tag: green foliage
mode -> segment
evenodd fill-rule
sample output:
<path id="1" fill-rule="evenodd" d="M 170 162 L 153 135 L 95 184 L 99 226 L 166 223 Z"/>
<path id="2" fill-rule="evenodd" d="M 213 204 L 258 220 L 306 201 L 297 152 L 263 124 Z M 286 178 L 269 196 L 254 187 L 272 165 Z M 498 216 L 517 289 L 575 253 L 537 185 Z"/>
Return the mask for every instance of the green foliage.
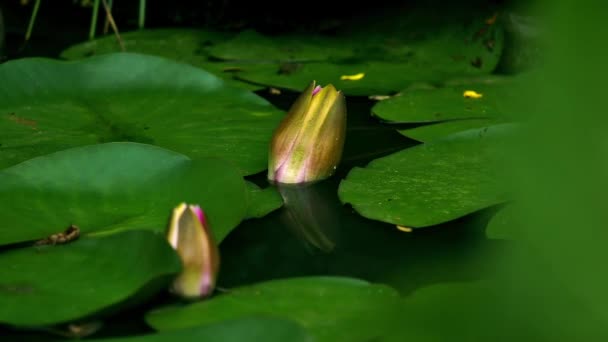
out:
<path id="1" fill-rule="evenodd" d="M 380 337 L 390 333 L 389 329 L 395 322 L 390 319 L 398 306 L 399 295 L 392 289 L 384 285 L 372 284 L 355 279 L 332 277 L 311 277 L 309 278 L 295 278 L 271 281 L 233 289 L 210 300 L 180 307 L 169 307 L 150 312 L 146 318 L 147 322 L 156 329 L 163 331 L 179 329 L 253 315 L 266 315 L 291 319 L 299 323 L 315 336 L 317 341 L 340 341 L 367 340 Z"/>
<path id="2" fill-rule="evenodd" d="M 64 245 L 35 246 L 4 252 L 0 258 L 0 322 L 25 327 L 43 326 L 75 320 L 126 300 L 147 284 L 157 280 L 152 289 L 156 292 L 163 291 L 171 276 L 177 273 L 180 268 L 177 256 L 161 235 L 145 231 L 132 231 L 101 237 L 84 237 Z"/>
<path id="3" fill-rule="evenodd" d="M 204 341 L 203 340 L 229 342 L 254 341 L 283 342 L 283 341 L 304 342 L 309 342 L 313 341 L 312 337 L 301 327 L 295 323 L 287 320 L 267 317 L 248 317 L 232 320 L 228 320 L 200 327 L 158 333 L 134 337 L 100 339 L 90 340 L 96 342 L 177 342 Z"/>
<path id="4" fill-rule="evenodd" d="M 30 160 L 0 172 L 0 219 L 8 229 L 0 229 L 0 244 L 5 244 L 40 239 L 64 230 L 72 224 L 77 225 L 83 233 L 102 232 L 129 229 L 146 229 L 163 232 L 166 228 L 171 211 L 179 202 L 197 203 L 201 205 L 209 217 L 216 239 L 220 242 L 247 214 L 247 196 L 244 182 L 235 168 L 219 159 L 206 159 L 192 160 L 180 154 L 153 146 L 133 143 L 108 143 L 70 149 Z"/>
<path id="5" fill-rule="evenodd" d="M 340 185 L 339 194 L 342 202 L 351 204 L 363 216 L 410 228 L 416 228 L 434 225 L 455 219 L 479 210 L 505 201 L 508 197 L 496 181 L 492 155 L 496 145 L 500 143 L 508 126 L 496 126 L 488 128 L 468 131 L 426 144 L 420 145 L 373 161 L 364 168 L 354 168 Z"/>
<path id="6" fill-rule="evenodd" d="M 158 145 L 184 154 L 192 158 L 209 157 L 223 157 L 241 168 L 243 174 L 252 174 L 264 170 L 267 164 L 266 153 L 272 132 L 281 118 L 281 113 L 261 98 L 247 91 L 231 87 L 213 75 L 191 66 L 152 56 L 119 53 L 73 62 L 62 62 L 38 58 L 10 61 L 0 66 L 0 129 L 3 133 L 0 139 L 0 167 L 10 166 L 33 157 L 75 146 L 116 141 L 130 141 Z"/>

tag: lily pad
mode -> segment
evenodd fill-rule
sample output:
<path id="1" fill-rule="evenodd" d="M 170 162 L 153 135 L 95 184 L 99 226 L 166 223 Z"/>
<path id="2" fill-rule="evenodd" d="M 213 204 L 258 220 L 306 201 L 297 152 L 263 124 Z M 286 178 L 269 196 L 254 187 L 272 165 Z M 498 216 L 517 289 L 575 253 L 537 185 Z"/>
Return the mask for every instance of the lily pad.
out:
<path id="1" fill-rule="evenodd" d="M 0 171 L 0 220 L 6 228 L 0 230 L 0 245 L 44 238 L 63 231 L 72 224 L 77 225 L 83 233 L 110 231 L 135 228 L 165 231 L 171 209 L 181 202 L 198 203 L 206 213 L 216 238 L 220 241 L 246 216 L 247 202 L 245 185 L 236 168 L 219 159 L 206 159 L 192 160 L 183 155 L 154 146 L 134 143 L 108 143 L 75 148 L 36 158 L 7 169 Z"/>
<path id="2" fill-rule="evenodd" d="M 366 217 L 406 227 L 415 228 L 430 226 L 449 221 L 505 201 L 508 197 L 505 191 L 500 188 L 496 181 L 493 156 L 494 148 L 503 141 L 503 137 L 512 127 L 508 125 L 499 125 L 484 129 L 461 132 L 433 142 L 416 146 L 373 161 L 364 168 L 354 168 L 341 183 L 339 189 L 339 197 L 343 203 L 350 203 L 358 213 Z"/>
<path id="3" fill-rule="evenodd" d="M 275 187 L 269 187 L 262 189 L 255 184 L 250 182 L 246 182 L 248 193 L 248 201 L 247 218 L 260 218 L 283 206 L 283 200 L 280 194 Z"/>
<path id="4" fill-rule="evenodd" d="M 168 58 L 176 61 L 190 64 L 210 72 L 228 82 L 232 85 L 252 90 L 260 89 L 262 87 L 235 80 L 232 73 L 222 70 L 229 68 L 231 64 L 209 60 L 208 49 L 215 44 L 230 38 L 232 34 L 216 31 L 188 29 L 145 29 L 120 34 L 126 51 Z M 68 60 L 76 60 L 109 53 L 121 52 L 121 47 L 113 34 L 74 45 L 61 52 L 61 57 Z"/>
<path id="5" fill-rule="evenodd" d="M 313 342 L 312 337 L 301 327 L 297 324 L 288 320 L 265 317 L 251 317 L 225 321 L 204 326 L 133 337 L 98 339 L 91 340 L 91 342 L 176 342 L 209 341 L 234 342 L 250 341 L 281 342 L 287 341 L 300 342 Z"/>
<path id="6" fill-rule="evenodd" d="M 486 230 L 486 236 L 491 239 L 502 239 L 511 240 L 515 239 L 517 230 L 523 227 L 518 219 L 520 213 L 516 211 L 518 207 L 514 204 L 506 206 L 496 213 L 488 223 Z"/>
<path id="7" fill-rule="evenodd" d="M 398 295 L 396 291 L 388 286 L 368 283 L 357 279 L 333 277 L 312 277 L 276 280 L 233 289 L 226 293 L 205 301 L 180 307 L 169 307 L 150 312 L 146 317 L 146 321 L 157 330 L 171 330 L 218 322 L 229 319 L 261 314 L 292 319 L 303 326 L 319 341 L 362 341 L 374 339 L 390 333 L 389 328 L 393 323 L 390 319 L 395 312 Z"/>
<path id="8" fill-rule="evenodd" d="M 355 33 L 345 32 L 335 37 L 319 36 L 280 36 L 266 37 L 250 32 L 245 32 L 231 40 L 217 45 L 210 49 L 214 57 L 233 61 L 244 60 L 270 64 L 241 72 L 236 77 L 249 82 L 300 91 L 312 80 L 316 80 L 321 84 L 332 84 L 349 95 L 370 95 L 395 93 L 413 83 L 422 81 L 440 83 L 451 78 L 489 74 L 495 69 L 501 54 L 503 42 L 503 31 L 499 24 L 487 24 L 485 15 L 466 14 L 455 21 L 438 21 L 436 26 L 413 32 L 411 28 L 365 29 Z M 409 19 L 403 16 L 392 16 L 396 24 L 402 24 L 415 19 L 416 14 L 409 14 Z M 345 80 L 343 76 L 360 75 L 365 75 Z M 251 48 L 259 45 L 264 48 Z"/>
<path id="9" fill-rule="evenodd" d="M 15 60 L 0 65 L 0 150 L 0 168 L 12 165 L 30 158 L 71 147 L 111 141 L 130 141 L 154 144 L 185 154 L 192 158 L 219 156 L 234 163 L 246 174 L 258 173 L 267 167 L 267 150 L 272 133 L 282 116 L 281 112 L 253 93 L 232 87 L 211 74 L 197 68 L 158 57 L 124 53 L 99 56 L 81 61 L 67 62 L 38 58 Z"/>
<path id="10" fill-rule="evenodd" d="M 248 61 L 252 62 L 269 61 L 281 62 L 282 61 L 322 61 L 330 59 L 340 59 L 352 57 L 352 45 L 342 39 L 318 35 L 279 35 L 271 37 L 263 35 L 251 30 L 247 30 L 240 33 L 234 38 L 218 44 L 209 48 L 210 55 L 218 59 L 233 61 Z"/>
<path id="11" fill-rule="evenodd" d="M 287 66 L 279 64 L 268 64 L 240 72 L 235 76 L 244 81 L 297 91 L 304 89 L 312 80 L 316 80 L 319 84 L 331 84 L 348 95 L 360 96 L 365 95 L 390 94 L 401 90 L 412 84 L 424 81 L 439 84 L 448 79 L 465 77 L 469 72 L 464 68 L 451 68 L 423 63 L 399 63 L 378 61 L 355 63 L 331 63 L 327 62 L 313 63 L 294 63 L 286 68 L 290 71 L 283 71 Z M 364 74 L 363 78 L 356 80 L 343 79 L 343 76 L 351 76 L 360 74 Z M 471 70 L 474 75 L 480 71 Z"/>
<path id="12" fill-rule="evenodd" d="M 412 89 L 404 91 L 399 95 L 378 103 L 372 108 L 373 114 L 381 119 L 390 123 L 418 123 L 437 122 L 449 120 L 476 119 L 496 119 L 508 120 L 514 116 L 516 109 L 514 104 L 520 95 L 521 81 L 517 78 L 494 78 L 483 81 L 473 80 L 468 83 L 451 81 L 451 85 L 440 88 Z M 473 97 L 464 96 L 466 92 L 471 92 Z"/>
<path id="13" fill-rule="evenodd" d="M 424 125 L 413 128 L 401 130 L 397 131 L 401 134 L 409 138 L 422 142 L 427 142 L 459 132 L 471 129 L 486 127 L 496 124 L 498 120 L 484 119 L 465 119 L 461 120 L 453 120 Z"/>
<path id="14" fill-rule="evenodd" d="M 125 300 L 149 283 L 162 277 L 169 277 L 180 270 L 180 261 L 162 235 L 146 231 L 130 231 L 103 237 L 84 237 L 65 245 L 45 246 L 35 246 L 6 251 L 0 255 L 0 322 L 18 326 L 42 326 L 69 321 L 93 314 L 98 311 Z"/>

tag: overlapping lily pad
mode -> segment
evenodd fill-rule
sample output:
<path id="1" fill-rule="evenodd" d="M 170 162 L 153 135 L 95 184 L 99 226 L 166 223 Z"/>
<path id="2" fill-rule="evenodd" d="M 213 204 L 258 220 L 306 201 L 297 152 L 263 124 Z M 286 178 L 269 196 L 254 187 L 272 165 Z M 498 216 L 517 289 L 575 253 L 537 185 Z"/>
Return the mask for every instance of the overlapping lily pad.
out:
<path id="1" fill-rule="evenodd" d="M 371 29 L 336 37 L 310 36 L 290 36 L 267 37 L 249 32 L 245 32 L 231 40 L 212 47 L 209 52 L 215 57 L 226 60 L 270 63 L 264 67 L 241 71 L 238 78 L 254 83 L 295 90 L 301 90 L 313 79 L 322 84 L 331 83 L 349 95 L 393 94 L 414 82 L 422 81 L 441 83 L 451 78 L 488 74 L 496 67 L 502 51 L 503 36 L 502 27 L 481 14 L 460 16 L 460 21 L 438 22 L 436 26 L 414 31 L 407 27 L 401 27 L 396 32 L 393 28 L 377 30 Z M 396 22 L 408 24 L 416 14 L 412 14 L 408 18 L 398 17 L 391 18 Z M 358 74 L 365 74 L 361 77 L 343 79 Z M 251 47 L 260 43 L 262 50 Z"/>
<path id="2" fill-rule="evenodd" d="M 519 208 L 514 204 L 509 204 L 496 213 L 488 223 L 486 230 L 486 237 L 493 239 L 506 239 L 510 240 L 515 238 L 517 230 L 524 226 L 520 223 L 517 209 Z"/>
<path id="3" fill-rule="evenodd" d="M 237 81 L 233 78 L 234 65 L 230 63 L 225 63 L 209 60 L 208 49 L 212 46 L 231 38 L 232 34 L 225 32 L 189 29 L 148 29 L 122 33 L 121 38 L 126 52 L 132 52 L 158 56 L 193 65 L 210 72 L 235 86 L 253 90 L 262 88 L 245 82 Z M 62 59 L 75 60 L 108 53 L 121 52 L 121 47 L 115 36 L 111 34 L 92 41 L 87 41 L 70 47 L 61 53 Z M 241 65 L 238 69 L 247 68 Z"/>
<path id="4" fill-rule="evenodd" d="M 215 58 L 229 61 L 270 62 L 282 62 L 286 61 L 301 62 L 335 60 L 353 58 L 353 44 L 345 39 L 310 34 L 266 36 L 251 30 L 240 32 L 236 37 L 209 47 L 209 54 Z"/>
<path id="5" fill-rule="evenodd" d="M 244 287 L 232 289 L 227 293 L 208 300 L 180 307 L 170 307 L 150 312 L 146 317 L 147 322 L 156 329 L 163 331 L 219 322 L 224 320 L 261 314 L 292 319 L 304 327 L 319 341 L 339 341 L 368 340 L 389 335 L 398 301 L 399 296 L 395 290 L 386 286 L 348 278 L 326 277 L 311 277 L 276 280 Z"/>
<path id="6" fill-rule="evenodd" d="M 0 65 L 0 164 L 0 168 L 12 165 L 33 157 L 75 146 L 112 141 L 133 141 L 153 144 L 179 152 L 193 158 L 213 156 L 225 158 L 239 167 L 243 174 L 252 174 L 264 170 L 267 164 L 267 148 L 272 132 L 281 118 L 281 112 L 253 93 L 232 87 L 211 74 L 191 66 L 152 56 L 119 53 L 100 56 L 80 61 L 66 62 L 35 58 L 12 61 Z"/>
<path id="7" fill-rule="evenodd" d="M 392 123 L 420 123 L 437 122 L 449 120 L 476 119 L 498 119 L 507 120 L 515 114 L 513 104 L 517 98 L 517 92 L 519 88 L 516 81 L 500 78 L 496 78 L 491 81 L 482 83 L 476 82 L 448 86 L 440 88 L 413 89 L 404 91 L 399 95 L 378 103 L 372 108 L 373 114 L 383 120 Z M 473 91 L 472 96 L 479 96 L 478 98 L 464 96 L 466 91 Z"/>
<path id="8" fill-rule="evenodd" d="M 363 95 L 386 94 L 394 93 L 413 83 L 423 81 L 438 83 L 451 78 L 461 77 L 467 73 L 457 70 L 444 69 L 431 65 L 407 63 L 395 63 L 380 61 L 372 61 L 368 62 L 346 63 L 330 63 L 326 62 L 314 63 L 285 63 L 281 65 L 271 64 L 264 65 L 238 73 L 236 77 L 245 81 L 298 91 L 302 90 L 309 84 L 311 79 L 316 81 L 320 84 L 332 84 L 346 94 L 359 96 Z M 364 74 L 363 78 L 356 80 L 343 79 L 343 76 L 355 76 L 359 74 Z"/>
<path id="9" fill-rule="evenodd" d="M 479 118 L 481 119 L 474 119 L 452 120 L 424 125 L 408 129 L 398 130 L 398 132 L 412 139 L 423 142 L 427 142 L 459 132 L 479 128 L 490 126 L 497 123 L 498 120 Z"/>
<path id="10" fill-rule="evenodd" d="M 93 342 L 176 342 L 209 341 L 233 342 L 252 341 L 279 342 L 289 341 L 292 342 L 313 342 L 312 337 L 301 327 L 297 324 L 288 320 L 265 317 L 251 317 L 225 321 L 200 327 L 165 332 L 134 337 L 100 339 L 90 340 Z"/>
<path id="11" fill-rule="evenodd" d="M 156 289 L 169 281 L 171 276 L 179 271 L 180 267 L 179 259 L 161 234 L 157 234 L 147 231 L 130 231 L 105 237 L 83 237 L 73 242 L 63 245 L 35 246 L 3 252 L 0 256 L 0 322 L 18 326 L 42 326 L 69 321 L 93 314 L 100 310 L 123 301 L 151 282 L 165 278 L 164 282 L 156 285 Z"/>
<path id="12" fill-rule="evenodd" d="M 247 218 L 260 218 L 279 208 L 283 205 L 283 200 L 280 194 L 275 187 L 268 187 L 263 189 L 251 182 L 247 182 L 248 196 L 248 201 Z"/>
<path id="13" fill-rule="evenodd" d="M 216 238 L 220 241 L 247 215 L 247 196 L 244 182 L 237 169 L 222 160 L 212 158 L 192 160 L 183 155 L 154 146 L 134 143 L 108 143 L 75 148 L 36 158 L 4 170 L 0 172 L 0 221 L 6 229 L 0 229 L 0 244 L 5 244 L 40 239 L 61 232 L 73 224 L 78 226 L 83 234 L 128 229 L 146 229 L 164 232 L 172 209 L 181 202 L 198 203 L 206 213 Z"/>
<path id="14" fill-rule="evenodd" d="M 526 110 L 521 104 L 521 98 L 526 95 L 522 93 L 523 85 L 529 76 L 525 74 L 511 77 L 504 77 L 490 76 L 449 80 L 445 86 L 437 88 L 431 87 L 420 87 L 403 90 L 399 95 L 377 103 L 372 109 L 373 114 L 388 123 L 411 124 L 424 124 L 415 128 L 400 129 L 399 133 L 418 141 L 427 142 L 461 131 L 516 121 L 525 115 L 521 112 Z"/>
<path id="15" fill-rule="evenodd" d="M 487 128 L 462 132 L 434 142 L 413 147 L 373 161 L 364 168 L 354 168 L 340 185 L 339 195 L 342 202 L 351 204 L 357 212 L 366 217 L 406 227 L 416 228 L 434 225 L 452 220 L 493 205 L 503 202 L 509 198 L 505 190 L 500 188 L 495 175 L 493 153 L 513 127 L 509 125 L 501 125 Z"/>

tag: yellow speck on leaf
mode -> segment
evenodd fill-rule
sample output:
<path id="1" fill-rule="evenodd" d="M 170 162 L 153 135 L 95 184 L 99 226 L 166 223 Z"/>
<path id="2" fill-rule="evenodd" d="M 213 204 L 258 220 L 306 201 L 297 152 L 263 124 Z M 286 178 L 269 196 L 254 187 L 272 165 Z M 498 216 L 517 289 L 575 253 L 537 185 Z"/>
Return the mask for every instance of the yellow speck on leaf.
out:
<path id="1" fill-rule="evenodd" d="M 492 25 L 496 22 L 497 16 L 499 14 L 495 13 L 493 16 L 487 19 L 486 19 L 485 23 L 488 25 Z"/>
<path id="2" fill-rule="evenodd" d="M 465 90 L 463 94 L 463 97 L 467 98 L 478 99 L 484 96 L 483 95 L 483 94 L 477 92 L 473 90 Z"/>
<path id="3" fill-rule="evenodd" d="M 396 228 L 401 231 L 409 233 L 413 231 L 412 228 L 402 226 L 398 225 L 397 224 Z"/>
<path id="4" fill-rule="evenodd" d="M 365 77 L 365 73 L 356 73 L 358 74 L 348 75 L 342 75 L 340 78 L 341 80 L 356 81 L 360 80 Z"/>

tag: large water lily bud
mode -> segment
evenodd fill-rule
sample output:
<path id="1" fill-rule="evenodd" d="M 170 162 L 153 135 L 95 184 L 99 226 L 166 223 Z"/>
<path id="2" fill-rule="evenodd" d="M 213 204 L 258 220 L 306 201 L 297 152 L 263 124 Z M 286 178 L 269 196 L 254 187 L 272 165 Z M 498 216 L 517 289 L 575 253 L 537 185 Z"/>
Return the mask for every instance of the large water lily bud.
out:
<path id="1" fill-rule="evenodd" d="M 279 183 L 306 183 L 322 180 L 332 175 L 337 167 L 341 157 L 345 138 L 346 126 L 346 107 L 344 95 L 331 85 L 325 87 L 317 86 L 313 81 L 295 102 L 275 132 L 270 145 L 269 157 L 268 180 Z"/>

